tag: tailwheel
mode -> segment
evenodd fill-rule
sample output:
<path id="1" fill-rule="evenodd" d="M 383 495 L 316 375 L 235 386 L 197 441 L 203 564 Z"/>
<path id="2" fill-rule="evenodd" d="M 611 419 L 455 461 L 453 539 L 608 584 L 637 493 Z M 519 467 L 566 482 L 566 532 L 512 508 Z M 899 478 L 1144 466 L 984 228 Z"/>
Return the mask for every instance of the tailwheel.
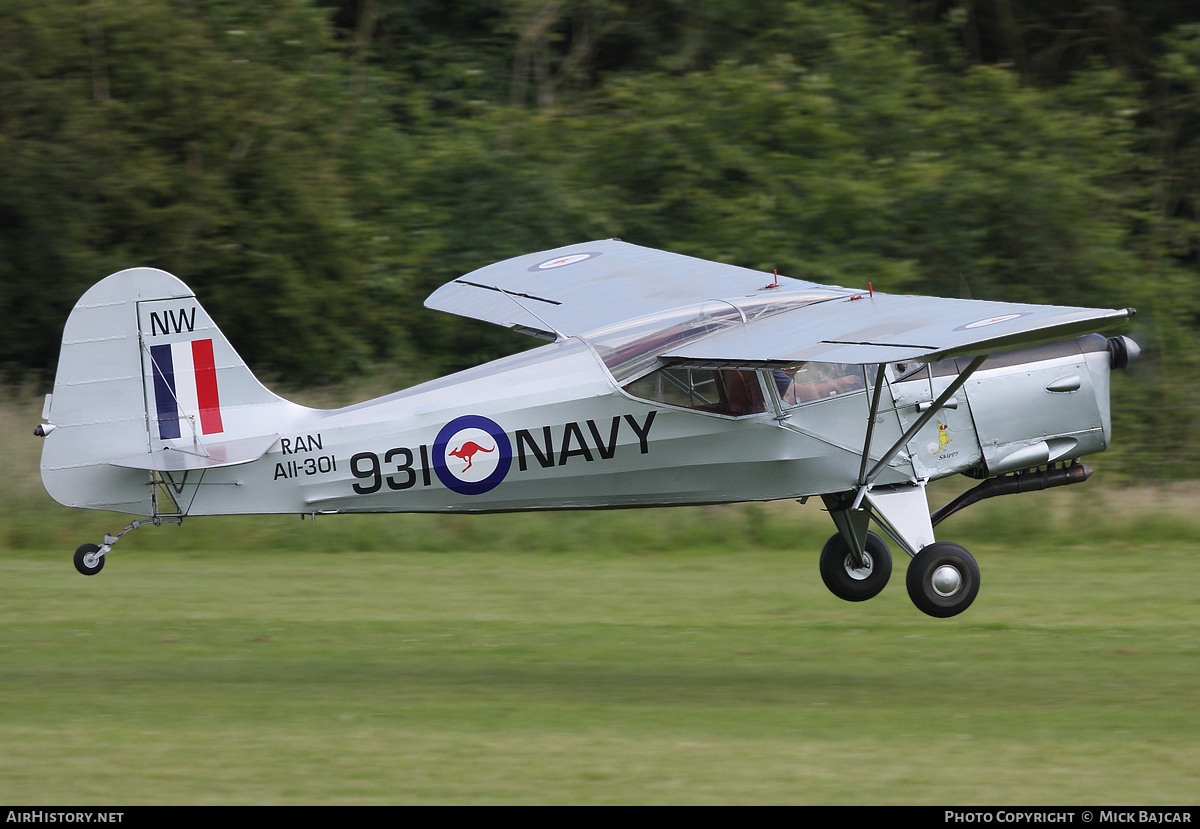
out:
<path id="1" fill-rule="evenodd" d="M 973 602 L 978 592 L 980 583 L 980 572 L 974 557 L 964 548 L 951 542 L 935 542 L 921 549 L 912 559 L 908 568 L 906 581 L 910 597 L 918 609 L 931 616 L 942 618 L 952 617 L 966 610 Z"/>
<path id="2" fill-rule="evenodd" d="M 104 565 L 105 559 L 100 546 L 88 543 L 80 546 L 76 551 L 74 557 L 74 565 L 81 574 L 90 576 L 99 573 Z"/>
<path id="3" fill-rule="evenodd" d="M 823 581 L 834 595 L 844 600 L 857 602 L 872 598 L 886 586 L 892 572 L 892 560 L 886 543 L 876 533 L 868 532 L 861 567 L 857 567 L 850 547 L 840 534 L 836 534 L 825 544 L 820 557 L 820 570 Z"/>

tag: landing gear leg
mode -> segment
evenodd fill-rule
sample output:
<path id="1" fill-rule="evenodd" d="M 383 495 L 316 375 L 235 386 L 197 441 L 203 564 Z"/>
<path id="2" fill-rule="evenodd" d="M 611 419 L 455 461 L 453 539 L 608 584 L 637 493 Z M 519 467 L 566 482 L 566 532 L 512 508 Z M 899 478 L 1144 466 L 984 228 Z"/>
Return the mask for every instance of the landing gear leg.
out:
<path id="1" fill-rule="evenodd" d="M 859 492 L 823 497 L 839 531 L 822 550 L 820 566 L 823 579 L 833 594 L 849 601 L 861 601 L 876 595 L 885 585 L 892 568 L 887 546 L 880 537 L 867 531 L 867 522 L 873 520 L 912 558 L 907 571 L 906 582 L 910 597 L 918 609 L 931 616 L 942 618 L 952 617 L 966 610 L 976 598 L 980 584 L 980 568 L 969 552 L 958 544 L 935 541 L 923 481 L 914 484 L 873 487 L 865 487 Z"/>
<path id="2" fill-rule="evenodd" d="M 160 525 L 164 523 L 182 523 L 182 516 L 156 516 L 151 518 L 135 520 L 115 536 L 106 533 L 103 545 L 87 544 L 81 545 L 76 551 L 74 557 L 74 565 L 81 574 L 88 576 L 95 575 L 101 571 L 105 562 L 105 557 L 119 539 L 132 530 L 148 524 Z"/>

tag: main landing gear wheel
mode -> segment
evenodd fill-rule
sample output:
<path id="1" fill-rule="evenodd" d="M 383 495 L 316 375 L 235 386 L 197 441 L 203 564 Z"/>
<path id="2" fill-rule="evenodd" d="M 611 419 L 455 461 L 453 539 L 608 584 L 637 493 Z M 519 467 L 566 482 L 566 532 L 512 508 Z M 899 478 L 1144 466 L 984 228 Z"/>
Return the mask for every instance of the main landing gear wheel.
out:
<path id="1" fill-rule="evenodd" d="M 863 567 L 857 569 L 849 546 L 839 533 L 831 537 L 824 547 L 820 557 L 820 570 L 823 581 L 834 595 L 846 601 L 863 601 L 874 597 L 886 586 L 892 571 L 892 560 L 886 543 L 875 533 L 869 531 L 865 545 Z"/>
<path id="2" fill-rule="evenodd" d="M 74 565 L 81 574 L 90 576 L 99 573 L 104 565 L 105 557 L 99 554 L 101 548 L 97 545 L 88 543 L 80 546 L 76 551 L 74 557 Z"/>
<path id="3" fill-rule="evenodd" d="M 910 597 L 918 609 L 931 616 L 942 618 L 954 616 L 966 610 L 973 602 L 978 592 L 980 583 L 980 572 L 976 561 L 965 548 L 951 542 L 935 542 L 921 549 L 912 559 L 908 568 L 906 582 Z"/>

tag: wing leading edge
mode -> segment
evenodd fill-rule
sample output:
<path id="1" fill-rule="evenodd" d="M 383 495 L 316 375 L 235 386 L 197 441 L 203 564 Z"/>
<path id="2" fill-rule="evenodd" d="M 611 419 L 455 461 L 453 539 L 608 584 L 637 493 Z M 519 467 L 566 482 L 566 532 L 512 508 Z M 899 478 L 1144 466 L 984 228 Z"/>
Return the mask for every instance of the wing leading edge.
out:
<path id="1" fill-rule="evenodd" d="M 1098 309 L 877 294 L 800 307 L 729 328 L 660 355 L 664 361 L 696 365 L 707 364 L 782 365 L 808 361 L 865 364 L 935 360 L 958 356 L 975 356 L 1025 348 L 1115 328 L 1133 315 L 1132 309 Z"/>

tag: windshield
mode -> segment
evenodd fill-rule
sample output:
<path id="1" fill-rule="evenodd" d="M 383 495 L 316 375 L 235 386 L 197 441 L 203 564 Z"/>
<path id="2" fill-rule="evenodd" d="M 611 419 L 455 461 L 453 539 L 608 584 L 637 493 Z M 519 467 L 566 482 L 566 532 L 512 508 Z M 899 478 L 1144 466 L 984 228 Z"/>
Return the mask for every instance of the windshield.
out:
<path id="1" fill-rule="evenodd" d="M 735 298 L 730 300 L 713 300 L 673 309 L 626 321 L 594 331 L 584 336 L 594 347 L 618 383 L 624 385 L 660 367 L 658 356 L 669 350 L 725 328 L 830 298 L 830 293 L 814 293 L 779 295 L 775 294 Z"/>
<path id="2" fill-rule="evenodd" d="M 742 316 L 736 307 L 723 302 L 709 302 L 700 305 L 674 309 L 629 321 L 592 333 L 587 338 L 594 346 L 607 367 L 620 384 L 656 369 L 658 355 L 670 347 L 698 338 L 726 326 L 741 322 Z"/>

